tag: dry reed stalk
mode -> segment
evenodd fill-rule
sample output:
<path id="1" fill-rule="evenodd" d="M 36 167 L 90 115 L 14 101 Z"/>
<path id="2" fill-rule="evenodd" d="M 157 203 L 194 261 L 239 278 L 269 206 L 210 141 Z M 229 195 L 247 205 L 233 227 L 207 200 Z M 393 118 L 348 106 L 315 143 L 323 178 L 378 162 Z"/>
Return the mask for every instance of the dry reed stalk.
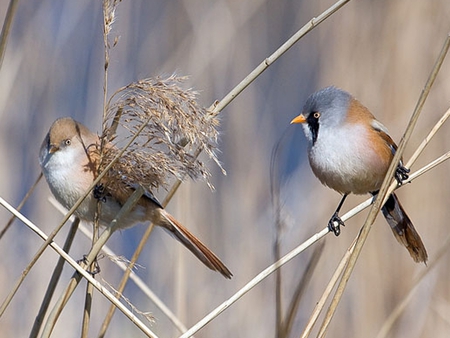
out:
<path id="1" fill-rule="evenodd" d="M 220 101 L 213 104 L 210 109 L 215 113 L 217 113 L 221 111 L 245 89 L 272 64 L 286 52 L 296 43 L 307 34 L 335 13 L 351 0 L 339 0 L 319 15 L 313 18 L 299 30 L 271 55 L 265 59 L 234 88 Z"/>
<path id="2" fill-rule="evenodd" d="M 216 129 L 218 118 L 206 118 L 208 111 L 199 107 L 195 101 L 196 93 L 191 90 L 184 90 L 178 85 L 184 78 L 172 76 L 167 79 L 148 79 L 133 83 L 119 90 L 112 98 L 107 108 L 107 118 L 115 133 L 117 125 L 124 128 L 130 134 L 119 141 L 128 141 L 127 146 L 121 149 L 117 147 L 107 146 L 98 149 L 103 158 L 98 171 L 104 175 L 103 185 L 108 192 L 122 187 L 114 182 L 125 181 L 134 187 L 138 181 L 145 189 L 158 188 L 165 185 L 167 177 L 171 175 L 179 179 L 187 176 L 194 179 L 203 178 L 208 182 L 210 175 L 203 163 L 189 153 L 192 146 L 204 151 L 219 164 L 214 151 L 218 133 Z M 60 313 L 80 281 L 77 275 L 69 285 L 64 296 L 51 313 L 45 333 L 49 334 Z M 92 262 L 95 257 L 94 252 L 98 253 L 101 248 L 114 230 L 114 226 L 105 230 L 108 236 L 101 236 L 101 240 L 94 243 L 91 252 L 88 256 L 88 262 Z M 107 129 L 103 132 L 102 139 L 116 142 L 120 138 Z M 184 147 L 179 144 L 190 145 Z M 113 160 L 118 161 L 111 165 Z"/>
<path id="3" fill-rule="evenodd" d="M 6 50 L 7 43 L 10 32 L 11 26 L 17 9 L 18 1 L 19 0 L 10 0 L 6 14 L 0 37 L 0 69 L 1 69 L 3 62 L 4 57 Z"/>
<path id="4" fill-rule="evenodd" d="M 48 317 L 41 338 L 49 338 L 61 312 L 67 303 L 76 288 L 83 277 L 89 276 L 88 281 L 92 284 L 102 293 L 108 295 L 108 299 L 121 309 L 127 316 L 134 323 L 146 334 L 150 337 L 157 337 L 154 333 L 134 315 L 130 316 L 128 311 L 110 292 L 105 289 L 88 273 L 84 269 L 91 264 L 105 243 L 120 224 L 122 218 L 132 209 L 144 192 L 143 187 L 138 187 L 122 208 L 116 217 L 111 223 L 109 227 L 107 227 L 86 257 L 84 262 L 80 265 L 80 269 L 77 268 L 76 271 L 65 290 L 60 297 Z"/>
<path id="5" fill-rule="evenodd" d="M 450 34 L 445 39 L 443 46 L 422 92 L 403 136 L 399 144 L 398 148 L 384 179 L 383 183 L 361 231 L 360 235 L 357 240 L 354 251 L 349 257 L 349 261 L 343 273 L 335 294 L 332 300 L 319 331 L 318 337 L 324 337 L 342 296 L 360 253 L 364 245 L 376 217 L 382 206 L 386 201 L 390 193 L 393 192 L 396 186 L 396 182 L 392 182 L 394 173 L 408 141 L 413 131 L 426 99 L 437 76 L 450 46 Z"/>
<path id="6" fill-rule="evenodd" d="M 174 176 L 180 180 L 187 176 L 194 179 L 203 178 L 209 183 L 210 172 L 197 158 L 198 154 L 194 156 L 188 152 L 194 147 L 203 151 L 220 166 L 214 151 L 218 133 L 216 129 L 219 119 L 207 115 L 206 109 L 199 107 L 196 102 L 196 91 L 182 89 L 179 85 L 185 78 L 173 76 L 166 79 L 146 79 L 131 84 L 117 91 L 107 103 L 105 98 L 102 140 L 99 150 L 101 161 L 98 172 L 104 176 L 103 184 L 108 191 L 119 189 L 120 185 L 114 185 L 118 181 L 127 181 L 133 188 L 138 181 L 145 189 L 158 188 L 166 185 L 167 176 Z M 107 97 L 107 73 L 109 62 L 109 47 L 108 38 L 114 18 L 117 1 L 104 1 L 105 76 L 104 81 L 104 97 Z M 65 304 L 80 280 L 77 275 L 67 288 L 65 294 L 54 308 L 46 326 L 45 333 L 49 334 Z M 105 146 L 110 141 L 117 142 L 116 130 L 119 125 L 130 134 L 119 142 L 131 140 L 121 151 L 118 147 Z M 108 227 L 108 236 L 101 238 L 105 241 L 95 242 L 88 258 L 89 263 L 93 261 L 92 253 L 98 252 L 112 232 Z M 110 128 L 105 127 L 110 121 Z"/>
<path id="7" fill-rule="evenodd" d="M 180 332 L 185 332 L 187 328 L 150 288 L 146 284 L 134 271 L 136 264 L 131 262 L 134 257 L 125 263 L 123 260 L 113 259 L 112 260 L 124 273 L 120 284 L 119 285 L 119 289 L 114 289 L 114 293 L 117 298 L 122 298 L 124 276 L 131 279 L 142 293 L 149 298 L 150 301 L 154 303 L 159 310 L 170 319 L 175 326 Z M 110 309 L 99 332 L 98 337 L 104 337 L 110 320 L 115 309 L 114 303 L 113 305 L 112 303 Z M 109 257 L 118 257 L 118 255 L 111 250 L 107 245 L 102 247 L 102 251 Z M 92 232 L 82 225 L 81 225 L 79 229 L 87 238 L 92 238 Z M 141 253 L 138 249 L 134 253 Z M 152 227 L 148 227 L 147 231 L 152 229 Z M 147 232 L 143 235 L 146 236 Z"/>
<path id="8" fill-rule="evenodd" d="M 323 309 L 326 300 L 329 296 L 332 290 L 338 282 L 338 278 L 347 264 L 350 256 L 349 253 L 353 252 L 357 237 L 355 240 L 351 246 L 347 251 L 346 255 L 342 258 L 338 266 L 335 271 L 331 280 L 313 311 L 311 317 L 302 333 L 301 338 L 305 338 L 309 336 L 313 326 L 316 322 L 319 315 Z M 442 116 L 422 142 L 412 156 L 408 161 L 407 166 L 409 168 L 414 164 L 418 157 L 450 116 L 450 107 Z M 409 183 L 450 158 L 450 151 L 411 174 L 409 180 L 404 183 Z M 371 197 L 342 216 L 342 220 L 347 220 L 372 204 L 373 200 Z M 391 317 L 395 317 L 399 315 L 398 311 L 394 311 Z M 380 334 L 387 331 L 386 327 L 381 329 Z M 392 318 L 386 321 L 390 323 L 394 320 Z M 424 273 L 429 273 L 430 269 L 429 269 Z"/>
<path id="9" fill-rule="evenodd" d="M 51 241 L 49 245 L 53 250 L 73 267 L 81 277 L 86 279 L 90 283 L 92 283 L 97 290 L 113 303 L 134 323 L 146 334 L 150 337 L 156 337 L 131 311 L 122 304 L 105 288 L 97 281 L 80 265 L 53 241 Z M 0 196 L 0 204 L 17 217 L 22 222 L 40 237 L 44 240 L 48 240 L 47 235 L 43 232 L 33 223 L 19 212 L 2 198 Z"/>
<path id="10" fill-rule="evenodd" d="M 45 294 L 40 306 L 38 313 L 33 324 L 33 326 L 29 336 L 31 338 L 37 337 L 39 333 L 50 303 L 53 296 L 62 273 L 65 262 L 64 257 L 59 257 L 58 261 L 56 265 Z M 80 221 L 76 216 L 72 223 L 68 234 L 65 241 L 63 248 L 64 252 L 68 253 L 69 252 L 76 234 Z"/>
<path id="11" fill-rule="evenodd" d="M 103 10 L 103 31 L 104 53 L 104 62 L 103 97 L 103 121 L 106 121 L 106 117 L 108 92 L 108 74 L 109 64 L 110 58 L 109 53 L 111 46 L 109 39 L 109 34 L 111 33 L 113 24 L 115 21 L 115 14 L 118 4 L 122 0 L 102 0 Z M 103 130 L 105 129 L 105 125 L 103 125 Z M 117 42 L 115 40 L 114 44 Z"/>
<path id="12" fill-rule="evenodd" d="M 217 307 L 194 325 L 179 338 L 187 338 L 193 335 L 240 299 L 257 285 L 279 268 L 287 263 L 313 245 L 329 233 L 328 227 L 326 227 L 319 232 L 315 234 L 292 250 L 286 254 L 279 260 L 269 266 L 257 275 L 233 295 Z M 363 210 L 373 203 L 373 199 L 370 198 L 360 204 L 341 217 L 344 222 Z M 421 174 L 425 173 L 424 168 L 426 167 L 430 170 L 439 164 L 450 158 L 450 151 L 437 160 L 433 161 L 434 165 L 432 167 L 428 165 L 418 170 Z M 409 181 L 412 181 L 420 176 L 415 173 L 411 173 Z"/>
<path id="13" fill-rule="evenodd" d="M 283 133 L 283 135 L 276 143 L 272 150 L 270 165 L 270 189 L 271 201 L 275 216 L 274 222 L 275 228 L 275 236 L 273 244 L 273 249 L 274 261 L 278 261 L 281 257 L 281 244 L 280 246 L 282 232 L 285 225 L 281 216 L 282 207 L 280 201 L 280 183 L 278 179 L 279 175 L 277 164 L 280 151 L 280 147 L 287 133 Z M 275 302 L 276 324 L 276 329 L 277 337 L 282 337 L 280 333 L 284 331 L 283 329 L 282 290 L 282 280 L 281 269 L 277 269 L 275 277 Z"/>
<path id="14" fill-rule="evenodd" d="M 116 291 L 118 296 L 122 295 L 129 278 L 139 279 L 137 276 L 132 274 L 132 269 L 135 265 L 146 243 L 154 228 L 154 224 L 150 224 L 147 228 L 131 258 L 127 269 L 125 269 L 122 278 Z M 154 294 L 150 291 L 146 285 L 142 282 L 137 284 L 144 294 L 148 295 L 149 299 L 168 317 L 179 331 L 183 332 L 187 330 L 185 326 L 171 310 Z M 114 314 L 115 310 L 114 304 L 111 304 L 100 329 L 98 336 L 100 338 L 104 337 Z M 165 207 L 176 191 L 181 182 L 179 179 L 172 187 L 162 204 Z"/>
<path id="15" fill-rule="evenodd" d="M 91 316 L 92 305 L 93 299 L 94 287 L 92 284 L 88 283 L 86 285 L 85 300 L 83 312 L 83 316 L 81 328 L 81 333 L 80 337 L 83 338 L 87 338 L 88 336 L 90 322 Z"/>
<path id="16" fill-rule="evenodd" d="M 214 102 L 209 108 L 210 114 L 209 118 L 214 118 L 248 86 L 272 64 L 304 36 L 345 5 L 349 0 L 340 0 L 326 10 L 317 17 L 312 19 L 271 55 L 267 58 L 245 78 L 225 96 L 222 100 Z M 115 134 L 118 123 L 118 119 L 120 119 L 123 112 L 123 107 L 117 106 L 114 114 L 109 114 L 110 126 L 109 128 L 112 134 Z M 102 326 L 100 336 L 104 335 L 112 317 L 114 310 L 113 306 L 111 306 Z M 177 180 L 172 186 L 165 200 L 164 206 L 168 203 L 177 190 L 181 183 L 181 180 Z M 139 256 L 141 249 L 147 240 L 147 236 L 140 241 L 138 248 L 134 254 L 130 264 L 134 264 Z M 126 284 L 129 274 L 125 273 L 118 289 L 121 293 Z M 199 146 L 194 153 L 195 160 L 203 149 Z M 110 135 L 104 135 L 108 138 L 114 138 Z"/>
<path id="17" fill-rule="evenodd" d="M 431 272 L 448 252 L 450 249 L 450 236 L 448 236 L 443 243 L 441 247 L 437 250 L 435 254 L 434 259 L 430 260 L 426 270 L 421 271 L 419 275 L 415 279 L 412 284 L 410 288 L 404 296 L 402 300 L 398 304 L 392 311 L 386 319 L 384 323 L 381 327 L 376 337 L 377 338 L 383 338 L 387 337 L 387 336 L 397 320 L 406 308 L 406 307 L 411 300 L 413 295 L 421 281 L 428 275 L 431 273 Z"/>
<path id="18" fill-rule="evenodd" d="M 429 133 L 422 142 L 411 157 L 405 165 L 409 168 L 414 164 L 417 159 L 439 130 L 444 124 L 450 116 L 450 107 L 442 116 L 439 120 L 430 131 Z"/>
<path id="19" fill-rule="evenodd" d="M 39 259 L 61 229 L 84 200 L 99 183 L 104 176 L 107 172 L 122 155 L 128 147 L 134 140 L 138 135 L 137 133 L 122 149 L 116 156 L 105 168 L 103 172 L 98 175 L 98 176 L 93 182 L 85 193 L 74 205 L 66 214 L 63 219 L 57 227 L 46 237 L 45 241 L 38 250 L 30 262 L 24 270 L 14 285 L 14 286 L 0 307 L 0 318 L 10 303 L 12 299 L 22 284 L 27 275 L 34 265 Z M 145 126 L 143 124 L 142 128 Z M 88 262 L 91 263 L 92 261 Z"/>
<path id="20" fill-rule="evenodd" d="M 310 259 L 309 260 L 304 272 L 292 297 L 287 313 L 286 318 L 281 326 L 281 333 L 280 337 L 285 338 L 290 337 L 291 332 L 300 303 L 303 295 L 306 290 L 309 283 L 314 273 L 318 263 L 322 255 L 325 244 L 325 241 L 321 242 L 315 247 Z"/>
<path id="21" fill-rule="evenodd" d="M 42 171 L 38 176 L 38 178 L 36 179 L 34 184 L 30 187 L 25 195 L 16 208 L 17 211 L 20 211 L 27 201 L 28 199 L 32 194 L 35 188 L 43 176 Z M 15 219 L 14 215 L 9 220 L 5 226 L 0 232 L 0 240 L 7 231 Z"/>
<path id="22" fill-rule="evenodd" d="M 194 325 L 179 338 L 186 338 L 191 337 L 210 322 L 250 291 L 256 286 L 275 271 L 322 238 L 329 232 L 329 228 L 325 228 L 318 233 L 317 233 L 282 257 L 280 260 L 272 264 L 262 271 L 239 290 Z"/>
<path id="23" fill-rule="evenodd" d="M 0 71 L 2 67 L 8 39 L 10 34 L 11 27 L 17 8 L 18 0 L 11 0 L 8 7 L 0 36 Z M 35 182 L 26 194 L 25 196 L 19 204 L 16 210 L 20 211 L 30 195 L 31 195 L 35 187 L 41 178 L 43 174 L 40 174 Z M 6 232 L 8 230 L 14 219 L 12 216 L 4 228 L 0 233 L 0 240 Z"/>
<path id="24" fill-rule="evenodd" d="M 301 299 L 312 276 L 323 251 L 324 243 L 322 241 L 314 250 L 307 264 L 304 272 L 300 277 L 297 287 L 293 294 L 292 298 L 285 315 L 283 315 L 282 292 L 282 276 L 281 269 L 275 270 L 275 295 L 276 329 L 276 337 L 282 338 L 289 337 L 291 330 L 298 308 Z M 278 261 L 281 257 L 281 236 L 285 225 L 281 217 L 282 207 L 280 200 L 280 185 L 278 179 L 279 175 L 276 164 L 279 162 L 278 156 L 285 136 L 289 134 L 284 133 L 273 148 L 270 164 L 270 186 L 271 198 L 275 216 L 275 237 L 273 245 L 274 261 Z"/>
<path id="25" fill-rule="evenodd" d="M 337 267 L 325 289 L 322 295 L 317 303 L 305 328 L 300 337 L 301 338 L 307 338 L 310 334 L 321 312 L 325 305 L 326 301 L 331 294 L 331 293 L 347 263 L 350 256 L 354 249 L 356 242 L 356 237 L 352 244 L 347 250 L 344 255 Z"/>
<path id="26" fill-rule="evenodd" d="M 191 336 L 197 332 L 221 313 L 242 297 L 249 291 L 269 275 L 323 237 L 330 231 L 326 228 L 320 232 L 311 237 L 263 271 L 255 277 L 236 293 L 231 297 L 220 305 L 187 331 L 179 338 L 186 338 Z M 425 97 L 431 88 L 430 84 L 436 78 L 439 68 L 445 57 L 445 53 L 448 49 L 449 41 L 449 37 L 447 37 L 440 55 L 437 60 L 434 68 L 430 75 L 430 77 L 420 98 L 415 111 L 423 106 Z M 445 154 L 425 167 L 410 175 L 409 182 L 435 167 L 450 157 L 450 152 Z M 343 222 L 372 204 L 374 199 L 370 198 L 341 217 Z M 424 148 L 424 145 L 428 144 L 433 137 L 448 117 L 448 110 L 435 126 L 419 148 L 418 151 Z M 398 186 L 394 185 L 390 187 L 384 184 L 384 195 L 387 196 L 388 189 L 392 192 Z M 348 265 L 343 264 L 339 264 L 340 268 L 344 265 L 348 270 Z M 327 317 L 325 324 L 327 325 L 326 321 L 330 321 L 332 317 Z M 354 254 L 353 250 L 352 255 L 346 256 L 349 260 Z M 404 146 L 405 136 L 400 144 Z M 417 121 L 418 114 L 413 114 Z M 410 123 L 408 126 L 413 126 L 414 123 Z M 401 152 L 397 152 L 400 157 Z M 394 158 L 392 163 L 396 163 Z M 380 208 L 382 204 L 378 203 Z M 392 169 L 395 170 L 395 165 Z M 322 310 L 318 309 L 319 313 Z"/>
<path id="27" fill-rule="evenodd" d="M 154 303 L 173 323 L 181 333 L 187 330 L 187 329 L 161 300 L 150 289 L 140 277 L 135 274 L 133 270 L 136 264 L 129 261 L 125 262 L 121 259 L 111 259 L 112 257 L 120 257 L 105 244 L 102 248 L 102 252 L 114 262 L 124 273 L 124 275 L 129 274 L 129 277 L 135 284 L 142 293 L 148 297 L 150 301 Z M 80 224 L 78 228 L 88 239 L 92 238 L 93 234 L 84 224 Z M 67 211 L 51 196 L 50 201 L 57 210 L 64 214 Z M 123 290 L 114 289 L 114 293 L 120 295 Z M 105 332 L 100 332 L 99 337 L 103 336 Z M 111 308 L 115 309 L 114 303 Z"/>

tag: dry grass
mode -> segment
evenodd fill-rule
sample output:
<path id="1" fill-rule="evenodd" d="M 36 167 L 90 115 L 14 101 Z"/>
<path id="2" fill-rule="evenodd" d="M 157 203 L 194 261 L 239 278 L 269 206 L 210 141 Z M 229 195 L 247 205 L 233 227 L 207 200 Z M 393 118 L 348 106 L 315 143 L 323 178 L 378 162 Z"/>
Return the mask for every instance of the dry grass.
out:
<path id="1" fill-rule="evenodd" d="M 173 75 L 167 78 L 146 79 L 130 84 L 114 93 L 110 102 L 107 106 L 107 112 L 105 124 L 110 126 L 104 131 L 104 137 L 120 144 L 134 136 L 144 121 L 147 121 L 145 127 L 124 153 L 118 161 L 118 165 L 113 167 L 107 174 L 107 181 L 112 182 L 125 178 L 131 183 L 140 182 L 145 187 L 156 189 L 162 187 L 167 187 L 169 179 L 204 179 L 210 184 L 209 179 L 211 175 L 207 167 L 194 154 L 196 149 L 203 151 L 220 166 L 215 152 L 218 134 L 218 119 L 197 104 L 197 92 L 192 90 L 182 89 L 181 84 L 186 78 Z M 100 172 L 115 157 L 120 147 L 106 149 L 103 163 L 100 167 Z M 121 127 L 126 131 L 117 135 L 117 126 Z"/>

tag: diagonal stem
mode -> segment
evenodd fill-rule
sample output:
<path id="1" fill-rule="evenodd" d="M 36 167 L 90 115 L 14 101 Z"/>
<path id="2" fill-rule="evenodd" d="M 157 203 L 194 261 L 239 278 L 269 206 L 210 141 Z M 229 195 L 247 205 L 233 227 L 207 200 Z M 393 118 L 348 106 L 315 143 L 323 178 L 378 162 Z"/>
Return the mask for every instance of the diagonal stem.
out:
<path id="1" fill-rule="evenodd" d="M 366 240 L 377 215 L 386 201 L 388 196 L 395 188 L 395 183 L 391 184 L 393 176 L 408 141 L 413 131 L 427 97 L 440 69 L 450 46 L 450 35 L 448 35 L 444 43 L 440 53 L 424 88 L 420 96 L 414 111 L 394 157 L 391 163 L 379 192 L 366 220 L 361 230 L 361 234 L 356 243 L 354 251 L 350 257 L 334 296 L 328 310 L 319 332 L 318 337 L 324 337 L 328 327 L 332 319 L 355 266 L 357 260 Z"/>
<path id="2" fill-rule="evenodd" d="M 134 193 L 130 197 L 121 209 L 114 220 L 111 223 L 103 232 L 98 241 L 96 241 L 91 250 L 84 260 L 84 262 L 80 265 L 84 268 L 88 267 L 95 259 L 99 251 L 116 229 L 120 227 L 122 220 L 131 210 L 145 192 L 141 186 L 138 186 Z M 58 300 L 48 318 L 41 337 L 46 338 L 50 337 L 52 331 L 60 314 L 83 277 L 80 272 L 76 271 L 70 281 L 65 291 Z"/>

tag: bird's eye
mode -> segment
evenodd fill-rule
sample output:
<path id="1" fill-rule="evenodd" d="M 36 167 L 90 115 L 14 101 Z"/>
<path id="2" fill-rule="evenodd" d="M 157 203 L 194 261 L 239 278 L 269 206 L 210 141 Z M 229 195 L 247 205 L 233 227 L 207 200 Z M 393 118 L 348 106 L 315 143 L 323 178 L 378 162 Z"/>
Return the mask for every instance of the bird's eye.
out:
<path id="1" fill-rule="evenodd" d="M 313 116 L 315 119 L 319 119 L 320 115 L 320 113 L 319 112 L 315 112 L 314 111 Z"/>
<path id="2" fill-rule="evenodd" d="M 71 140 L 70 139 L 66 139 L 64 142 L 64 145 L 67 146 L 71 145 Z"/>

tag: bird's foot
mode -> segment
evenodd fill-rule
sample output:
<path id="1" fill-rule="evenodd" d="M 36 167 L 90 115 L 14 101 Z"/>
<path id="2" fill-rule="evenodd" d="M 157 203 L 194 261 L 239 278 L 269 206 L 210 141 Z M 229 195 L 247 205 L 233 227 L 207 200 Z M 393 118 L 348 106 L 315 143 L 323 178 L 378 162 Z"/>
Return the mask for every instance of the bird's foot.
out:
<path id="1" fill-rule="evenodd" d="M 94 277 L 97 274 L 101 272 L 101 269 L 97 259 L 91 264 L 89 268 L 86 269 L 87 272 Z M 82 256 L 84 257 L 76 262 L 81 265 L 82 263 L 85 265 L 87 265 L 87 256 L 85 255 Z"/>
<path id="2" fill-rule="evenodd" d="M 335 212 L 331 218 L 328 223 L 328 227 L 329 231 L 331 231 L 336 235 L 334 236 L 339 236 L 341 231 L 340 228 L 340 226 L 345 226 L 344 222 L 342 221 L 337 212 Z"/>
<path id="3" fill-rule="evenodd" d="M 395 173 L 395 177 L 399 185 L 403 184 L 404 181 L 408 180 L 409 176 L 410 169 L 403 166 L 404 165 L 399 165 L 396 170 Z"/>
<path id="4" fill-rule="evenodd" d="M 103 184 L 98 184 L 94 187 L 93 192 L 94 198 L 102 202 L 106 203 L 106 190 Z"/>

